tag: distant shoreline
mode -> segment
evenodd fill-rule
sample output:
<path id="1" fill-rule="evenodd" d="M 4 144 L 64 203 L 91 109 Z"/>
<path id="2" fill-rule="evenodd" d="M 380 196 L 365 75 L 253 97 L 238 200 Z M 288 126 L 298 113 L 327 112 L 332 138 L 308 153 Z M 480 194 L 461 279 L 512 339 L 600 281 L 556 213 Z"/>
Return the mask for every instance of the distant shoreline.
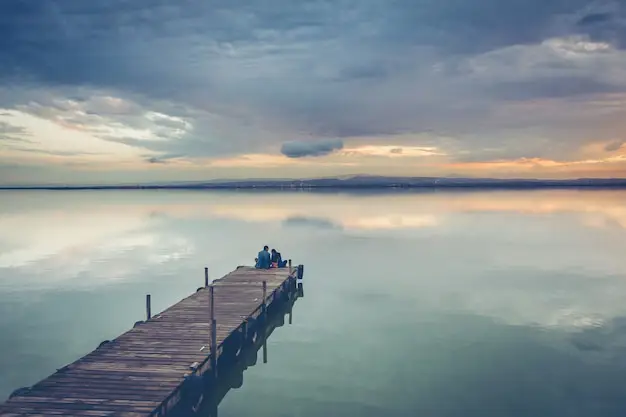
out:
<path id="1" fill-rule="evenodd" d="M 38 185 L 0 186 L 2 191 L 15 190 L 81 191 L 90 190 L 173 190 L 274 191 L 355 191 L 431 190 L 449 189 L 462 190 L 487 190 L 491 189 L 512 190 L 553 189 L 626 189 L 626 179 L 584 179 L 562 180 L 508 180 L 486 179 L 450 178 L 396 178 L 374 177 L 356 177 L 347 179 L 278 180 L 274 181 L 252 180 L 194 183 L 163 184 L 111 185 Z"/>

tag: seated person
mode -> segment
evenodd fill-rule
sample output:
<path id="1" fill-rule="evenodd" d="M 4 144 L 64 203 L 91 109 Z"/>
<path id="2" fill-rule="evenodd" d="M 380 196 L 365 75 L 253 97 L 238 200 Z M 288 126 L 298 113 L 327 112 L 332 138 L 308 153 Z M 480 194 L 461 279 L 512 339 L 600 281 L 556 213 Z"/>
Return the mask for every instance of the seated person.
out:
<path id="1" fill-rule="evenodd" d="M 280 252 L 279 253 L 276 249 L 272 249 L 272 254 L 271 261 L 273 265 L 274 263 L 276 267 L 283 268 L 286 266 L 287 262 L 282 260 L 282 256 Z"/>
<path id="2" fill-rule="evenodd" d="M 269 269 L 271 265 L 271 259 L 268 246 L 264 246 L 263 250 L 259 252 L 258 256 L 256 260 L 256 264 L 255 267 L 259 269 Z"/>

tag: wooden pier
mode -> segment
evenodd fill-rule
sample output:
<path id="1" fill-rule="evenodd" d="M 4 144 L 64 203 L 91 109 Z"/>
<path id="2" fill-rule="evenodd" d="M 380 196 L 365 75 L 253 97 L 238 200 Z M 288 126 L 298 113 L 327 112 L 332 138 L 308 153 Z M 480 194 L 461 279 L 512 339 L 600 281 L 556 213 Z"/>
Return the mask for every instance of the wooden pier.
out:
<path id="1" fill-rule="evenodd" d="M 161 313 L 151 316 L 149 296 L 147 299 L 147 320 L 136 323 L 132 329 L 113 340 L 103 342 L 97 349 L 31 387 L 16 390 L 5 404 L 0 404 L 0 417 L 27 416 L 175 416 L 195 408 L 216 385 L 221 372 L 227 372 L 229 364 L 234 362 L 247 347 L 253 346 L 266 336 L 264 330 L 272 313 L 284 316 L 282 308 L 297 297 L 298 286 L 297 280 L 302 278 L 303 266 L 294 268 L 289 267 L 265 270 L 242 266 L 224 277 L 209 283 L 205 271 L 205 285 L 196 292 Z"/>

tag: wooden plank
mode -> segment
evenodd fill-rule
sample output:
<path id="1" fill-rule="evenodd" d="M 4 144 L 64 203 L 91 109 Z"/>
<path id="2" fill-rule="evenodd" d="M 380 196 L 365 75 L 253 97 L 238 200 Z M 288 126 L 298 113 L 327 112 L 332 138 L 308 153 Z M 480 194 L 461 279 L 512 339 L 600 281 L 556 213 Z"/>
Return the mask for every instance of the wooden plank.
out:
<path id="1" fill-rule="evenodd" d="M 198 291 L 111 341 L 103 345 L 33 386 L 30 390 L 0 405 L 0 417 L 53 415 L 100 416 L 148 416 L 160 407 L 174 405 L 180 397 L 178 393 L 185 375 L 193 370 L 189 367 L 195 363 L 204 372 L 208 371 L 208 364 L 211 333 L 209 288 L 203 288 Z M 215 329 L 218 356 L 222 350 L 222 344 L 228 337 L 241 328 L 244 321 L 259 314 L 263 300 L 262 282 L 267 282 L 267 296 L 265 300 L 268 305 L 273 301 L 274 295 L 290 277 L 288 269 L 259 270 L 244 266 L 214 282 L 214 310 L 217 323 Z"/>

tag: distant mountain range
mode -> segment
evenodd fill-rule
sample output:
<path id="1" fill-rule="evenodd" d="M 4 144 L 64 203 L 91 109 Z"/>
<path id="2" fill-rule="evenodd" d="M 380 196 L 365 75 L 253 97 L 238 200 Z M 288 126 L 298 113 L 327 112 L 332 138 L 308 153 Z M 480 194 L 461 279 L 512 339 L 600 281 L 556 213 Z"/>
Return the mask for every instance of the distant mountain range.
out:
<path id="1" fill-rule="evenodd" d="M 344 189 L 355 190 L 437 188 L 469 188 L 492 189 L 527 189 L 550 188 L 626 188 L 626 179 L 618 178 L 607 179 L 587 178 L 559 180 L 535 179 L 502 179 L 480 178 L 424 177 L 393 177 L 358 175 L 358 176 L 329 178 L 307 179 L 278 179 L 216 180 L 196 182 L 190 182 L 106 185 L 74 185 L 0 186 L 0 189 L 82 190 L 93 189 L 220 189 L 224 190 L 233 189 L 298 190 L 305 189 L 309 190 Z"/>

